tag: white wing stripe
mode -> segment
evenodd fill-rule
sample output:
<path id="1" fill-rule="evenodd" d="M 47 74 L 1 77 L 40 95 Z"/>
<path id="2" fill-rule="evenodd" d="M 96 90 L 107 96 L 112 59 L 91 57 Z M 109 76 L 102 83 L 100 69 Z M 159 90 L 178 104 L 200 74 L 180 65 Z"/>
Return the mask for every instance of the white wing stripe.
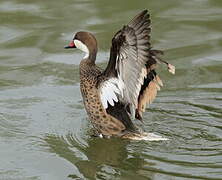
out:
<path id="1" fill-rule="evenodd" d="M 100 95 L 102 104 L 105 109 L 108 107 L 107 100 L 106 101 L 105 96 L 103 92 L 102 90 Z"/>
<path id="2" fill-rule="evenodd" d="M 114 102 L 118 102 L 118 97 L 123 97 L 124 84 L 120 77 L 118 78 L 111 78 L 102 83 L 101 87 L 100 88 L 100 96 L 102 104 L 105 109 L 108 107 L 108 103 L 112 106 L 114 106 Z"/>

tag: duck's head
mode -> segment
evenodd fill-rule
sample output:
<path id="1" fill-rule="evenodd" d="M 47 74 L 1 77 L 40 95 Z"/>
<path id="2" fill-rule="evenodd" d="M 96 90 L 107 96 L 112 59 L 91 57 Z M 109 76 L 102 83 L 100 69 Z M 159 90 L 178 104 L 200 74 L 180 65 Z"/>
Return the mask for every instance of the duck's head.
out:
<path id="1" fill-rule="evenodd" d="M 66 49 L 73 48 L 77 48 L 86 53 L 85 57 L 83 58 L 89 58 L 93 60 L 95 60 L 96 55 L 97 51 L 97 43 L 96 39 L 91 33 L 87 32 L 84 32 L 80 31 L 82 32 L 78 32 L 72 37 L 74 37 L 72 41 L 70 42 L 68 46 L 65 46 Z"/>

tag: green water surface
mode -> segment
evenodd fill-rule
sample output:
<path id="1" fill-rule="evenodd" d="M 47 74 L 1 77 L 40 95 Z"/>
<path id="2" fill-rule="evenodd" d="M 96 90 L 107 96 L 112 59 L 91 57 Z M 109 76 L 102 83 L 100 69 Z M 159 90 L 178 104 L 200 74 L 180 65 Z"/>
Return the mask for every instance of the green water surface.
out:
<path id="1" fill-rule="evenodd" d="M 0 0 L 0 180 L 63 180 L 70 179 L 136 180 L 213 179 L 222 179 L 222 0 L 139 0 L 135 1 L 107 0 Z M 91 138 L 90 133 L 91 127 L 84 109 L 79 89 L 79 78 L 78 65 L 83 55 L 80 51 L 64 50 L 63 48 L 72 38 L 74 32 L 85 30 L 94 33 L 98 41 L 99 46 L 98 61 L 99 65 L 105 67 L 106 61 L 109 57 L 109 50 L 112 36 L 137 13 L 144 9 L 149 9 L 152 19 L 152 43 L 154 47 L 165 51 L 165 59 L 176 66 L 176 76 L 171 75 L 167 72 L 165 67 L 159 67 L 158 72 L 164 83 L 164 87 L 159 93 L 154 103 L 149 107 L 144 115 L 144 122 L 143 129 L 147 132 L 152 132 L 167 137 L 169 141 L 158 142 L 136 141 L 129 141 L 118 139 L 109 139 Z"/>

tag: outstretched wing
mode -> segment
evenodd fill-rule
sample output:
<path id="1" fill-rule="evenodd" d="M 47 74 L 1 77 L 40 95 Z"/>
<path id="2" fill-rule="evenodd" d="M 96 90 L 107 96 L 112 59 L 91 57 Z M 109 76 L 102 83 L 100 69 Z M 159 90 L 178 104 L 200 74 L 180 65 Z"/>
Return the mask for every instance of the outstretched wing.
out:
<path id="1" fill-rule="evenodd" d="M 150 39 L 150 21 L 148 11 L 144 10 L 135 17 L 126 25 L 119 31 L 115 35 L 112 40 L 112 44 L 110 53 L 110 57 L 108 65 L 103 74 L 99 83 L 100 95 L 103 106 L 106 110 L 110 105 L 114 107 L 116 102 L 120 102 L 124 104 L 127 110 L 131 115 L 135 116 L 135 111 L 139 109 L 139 105 L 144 104 L 151 102 L 148 97 L 144 98 L 148 91 L 150 97 L 153 90 L 146 91 L 147 87 L 152 86 L 150 82 L 155 82 L 156 74 L 154 70 L 155 66 L 159 59 L 155 56 L 161 52 L 156 50 L 151 50 Z M 150 79 L 149 82 L 146 79 Z M 150 77 L 148 75 L 151 73 Z"/>

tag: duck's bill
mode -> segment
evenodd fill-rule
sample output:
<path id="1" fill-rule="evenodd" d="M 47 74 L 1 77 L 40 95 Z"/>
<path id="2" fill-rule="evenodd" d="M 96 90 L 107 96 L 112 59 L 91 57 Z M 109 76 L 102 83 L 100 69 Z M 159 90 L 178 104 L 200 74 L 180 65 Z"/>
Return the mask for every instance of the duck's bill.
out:
<path id="1" fill-rule="evenodd" d="M 75 43 L 74 45 L 74 41 L 71 41 L 68 46 L 63 47 L 66 49 L 72 48 L 76 48 Z"/>

